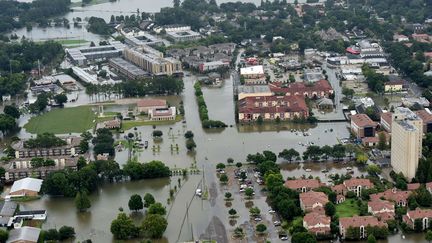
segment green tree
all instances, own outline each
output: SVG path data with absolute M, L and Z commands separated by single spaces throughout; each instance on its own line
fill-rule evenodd
M 186 142 L 186 148 L 190 151 L 194 149 L 195 147 L 196 149 L 196 144 L 193 139 L 187 139 Z
M 376 243 L 377 242 L 375 236 L 372 234 L 370 234 L 367 239 L 367 242 L 370 243 Z
M 256 227 L 256 232 L 257 230 L 258 234 L 263 234 L 267 229 L 266 225 L 262 224 L 258 224 Z
M 378 135 L 379 140 L 378 145 L 378 149 L 383 150 L 385 150 L 387 147 L 387 139 L 385 134 L 383 133 L 385 132 L 380 132 Z
M 9 234 L 8 231 L 1 229 L 0 230 L 0 241 L 1 243 L 5 243 L 8 239 L 9 238 Z
M 76 208 L 81 212 L 85 211 L 91 207 L 91 203 L 89 198 L 88 197 L 87 193 L 84 191 L 77 193 L 74 201 L 75 203 Z
M 234 209 L 232 208 L 228 211 L 229 215 L 233 216 L 237 214 L 237 211 Z
M 249 213 L 250 211 L 250 215 L 255 217 L 260 215 L 261 212 L 259 208 L 257 207 L 252 207 L 251 209 L 250 207 Z
M 370 175 L 374 176 L 379 174 L 381 173 L 381 169 L 378 165 L 374 164 L 371 164 L 367 166 L 367 171 Z
M 82 156 L 80 156 L 77 162 L 77 169 L 78 171 L 85 167 L 87 164 L 87 163 L 86 159 Z
M 50 242 L 57 242 L 60 238 L 59 231 L 58 233 L 57 229 L 49 229 L 46 231 L 44 231 L 44 240 Z
M 278 155 L 279 158 L 282 158 L 291 162 L 294 158 L 296 158 L 300 155 L 296 150 L 291 148 L 292 149 L 285 149 L 281 152 Z
M 299 232 L 294 234 L 293 235 L 291 241 L 293 243 L 315 243 L 317 242 L 316 237 L 312 234 L 308 232 Z
M 336 211 L 336 207 L 335 206 L 332 202 L 327 202 L 329 203 L 325 204 L 325 211 L 326 215 L 331 217 L 335 215 Z
M 137 194 L 135 194 L 130 197 L 128 204 L 129 209 L 134 211 L 138 211 L 142 209 L 143 209 L 143 202 L 141 196 Z
M 113 234 L 115 239 L 122 240 L 124 240 L 137 237 L 139 233 L 139 228 L 135 226 L 131 218 L 130 218 L 124 213 L 119 213 L 116 219 L 113 220 L 111 224 L 110 230 L 112 234 Z
M 161 215 L 157 214 L 148 214 L 144 219 L 142 225 L 142 229 L 145 236 L 152 238 L 161 238 L 167 227 L 168 223 L 166 219 Z
M 16 106 L 10 105 L 6 105 L 3 110 L 4 114 L 8 115 L 16 119 L 18 119 L 20 116 L 20 112 Z
M 429 242 L 430 243 L 432 240 L 432 230 L 428 230 L 425 235 L 425 240 Z
M 144 200 L 144 207 L 148 208 L 151 205 L 155 203 L 155 199 L 152 194 L 148 193 L 146 193 L 143 198 Z
M 68 101 L 68 96 L 67 98 L 66 94 L 62 93 L 60 94 L 58 94 L 54 96 L 54 98 L 55 102 L 61 106 Z
M 228 181 L 228 176 L 226 174 L 222 174 L 219 179 L 222 184 L 226 184 Z
M 216 169 L 221 170 L 225 169 L 226 168 L 225 164 L 221 163 L 219 163 L 216 165 Z
M 184 135 L 184 136 L 186 139 L 190 139 L 194 137 L 194 135 L 192 131 L 188 130 Z
M 59 236 L 60 240 L 64 240 L 69 239 L 75 237 L 75 231 L 73 227 L 67 226 L 62 226 L 59 230 Z
M 246 197 L 251 198 L 253 196 L 254 190 L 251 188 L 247 188 L 246 187 L 245 192 Z
M 226 192 L 225 195 L 224 194 L 226 200 L 227 200 L 231 199 L 232 195 L 230 192 Z
M 147 213 L 150 214 L 154 214 L 165 215 L 166 213 L 166 209 L 161 203 L 157 202 L 152 204 L 151 204 L 148 209 Z

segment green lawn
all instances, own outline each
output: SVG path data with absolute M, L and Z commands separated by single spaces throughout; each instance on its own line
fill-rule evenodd
M 96 119 L 96 114 L 92 111 L 92 106 L 78 106 L 80 107 L 67 108 L 55 109 L 49 112 L 43 114 L 39 116 L 32 117 L 29 121 L 24 127 L 28 132 L 36 134 L 40 133 L 49 132 L 57 134 L 80 133 L 90 129 L 95 125 L 92 121 Z
M 352 199 L 346 199 L 343 203 L 336 205 L 336 215 L 338 215 L 338 217 L 351 217 L 355 215 L 359 215 L 359 208 L 356 201 Z

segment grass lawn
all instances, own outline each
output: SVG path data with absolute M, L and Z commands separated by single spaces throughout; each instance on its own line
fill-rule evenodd
M 77 133 L 81 133 L 92 128 L 95 124 L 93 122 L 96 118 L 95 114 L 92 110 L 92 106 L 78 106 L 80 107 L 67 108 L 55 109 L 43 114 L 39 116 L 32 117 L 29 121 L 24 127 L 28 132 L 36 134 L 40 133 L 49 132 L 57 134 Z
M 127 121 L 122 121 L 122 127 L 121 129 L 126 131 L 134 127 L 140 126 L 151 125 L 170 125 L 180 121 L 183 119 L 183 116 L 179 115 L 177 115 L 175 120 L 169 121 L 144 121 L 140 120 L 136 121 L 135 120 Z
M 356 201 L 352 199 L 346 199 L 343 203 L 336 205 L 336 215 L 339 217 L 351 217 L 355 215 L 359 215 L 359 206 L 358 206 Z

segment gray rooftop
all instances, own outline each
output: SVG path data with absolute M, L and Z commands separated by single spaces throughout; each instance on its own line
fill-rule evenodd
M 131 73 L 136 76 L 145 76 L 149 74 L 143 70 L 135 65 L 121 58 L 113 58 L 109 60 L 111 62 L 126 70 L 127 70 Z
M 238 86 L 238 93 L 256 93 L 271 92 L 270 87 L 266 85 L 261 85 L 249 86 L 241 85 L 243 86 Z
M 404 107 L 397 107 L 394 113 L 396 114 L 403 115 L 404 117 L 404 119 L 413 120 L 418 120 L 419 118 L 415 113 L 408 108 Z
M 21 242 L 37 242 L 41 231 L 41 229 L 33 227 L 24 226 L 24 227 L 16 229 L 11 230 L 9 233 L 9 238 L 6 243 Z
M 17 208 L 17 203 L 16 203 L 12 201 L 5 201 L 1 203 L 0 206 L 1 207 L 0 214 L 1 217 L 10 217 L 14 216 L 15 212 Z

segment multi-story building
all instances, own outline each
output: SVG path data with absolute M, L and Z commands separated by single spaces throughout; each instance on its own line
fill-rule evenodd
M 245 84 L 266 84 L 265 74 L 264 69 L 262 65 L 256 65 L 258 66 L 253 66 L 241 68 L 240 71 L 240 75 L 243 79 L 244 77 Z
M 383 222 L 378 220 L 376 217 L 372 216 L 355 216 L 351 217 L 347 217 L 341 218 L 339 220 L 339 229 L 342 240 L 343 239 L 350 237 L 346 235 L 347 231 L 349 228 L 358 229 L 360 238 L 362 239 L 367 238 L 368 234 L 367 229 L 369 227 L 387 227 L 387 224 Z
M 430 209 L 422 209 L 418 208 L 414 210 L 412 210 L 407 212 L 407 214 L 403 216 L 403 222 L 404 222 L 412 229 L 416 228 L 415 227 L 415 221 L 417 220 L 421 220 L 422 226 L 422 230 L 428 229 L 430 225 L 430 223 L 432 219 L 432 210 Z
M 80 153 L 80 147 L 81 137 L 68 137 L 62 138 L 66 143 L 65 145 L 61 146 L 45 148 L 41 147 L 31 148 L 27 148 L 25 145 L 26 141 L 22 140 L 18 141 L 11 145 L 15 152 L 15 158 L 19 159 L 22 158 L 45 157 L 52 156 L 68 156 L 75 155 Z
M 290 189 L 295 190 L 299 192 L 307 192 L 313 189 L 319 188 L 322 185 L 319 180 L 315 179 L 296 179 L 292 180 L 287 180 L 285 183 L 285 187 L 289 188 Z
M 271 121 L 279 118 L 281 120 L 305 119 L 305 118 L 309 117 L 309 110 L 303 97 L 295 96 L 257 96 L 255 97 L 247 97 L 243 99 L 238 101 L 238 117 L 240 122 L 244 122 L 255 121 L 260 117 L 264 120 Z
M 125 45 L 118 41 L 114 41 L 109 45 L 102 46 L 86 47 L 82 47 L 76 48 L 66 49 L 67 56 L 77 65 L 86 65 L 89 61 L 100 60 L 121 56 L 122 52 L 125 47 Z
M 369 203 L 368 204 L 368 212 L 377 217 L 382 221 L 386 221 L 394 219 L 395 213 L 395 208 L 394 203 L 389 201 L 378 199 L 367 202 Z
M 417 170 L 419 160 L 421 156 L 422 148 L 423 122 L 417 115 L 408 108 L 398 107 L 393 114 L 391 132 L 392 130 L 391 153 L 391 164 L 395 173 L 402 173 L 410 180 L 414 177 Z
M 300 204 L 301 209 L 305 212 L 318 211 L 323 209 L 325 205 L 329 202 L 328 198 L 326 194 L 322 192 L 308 191 L 310 192 L 305 192 L 300 194 L 299 196 Z
M 351 117 L 351 131 L 355 134 L 357 138 L 371 137 L 375 137 L 376 127 L 377 127 L 377 123 L 373 121 L 365 114 L 356 114 L 352 116 Z
M 310 85 L 306 85 L 306 83 L 301 82 L 297 82 L 285 84 L 278 82 L 274 82 L 268 85 L 272 92 L 279 94 L 279 93 L 284 94 L 287 96 L 302 96 L 310 98 L 317 98 L 330 97 L 334 92 L 330 84 L 327 80 L 319 80 Z
M 113 58 L 109 60 L 109 66 L 128 78 L 134 79 L 138 79 L 150 76 L 149 73 L 148 73 L 144 71 L 140 68 L 129 62 L 121 58 Z
M 384 112 L 386 113 L 382 113 L 381 116 L 380 122 L 381 128 L 382 128 L 388 132 L 391 132 L 391 128 L 392 120 L 393 113 L 391 112 Z
M 393 189 L 389 189 L 383 192 L 378 193 L 370 195 L 371 200 L 378 200 L 382 198 L 393 202 L 398 206 L 400 207 L 404 207 L 408 205 L 408 198 L 411 194 L 413 192 L 409 191 L 400 191 L 395 188 Z
M 181 62 L 175 59 L 171 58 L 164 58 L 161 53 L 148 46 L 141 46 L 133 49 L 126 48 L 124 51 L 124 55 L 125 59 L 129 61 L 153 75 L 155 76 L 176 75 L 182 75 L 182 67 Z
M 307 214 L 306 214 L 303 219 L 303 226 L 310 232 L 316 235 L 326 235 L 330 234 L 331 230 L 330 226 L 331 220 L 332 219 L 324 214 L 316 213 L 317 212 L 312 212 Z
M 369 189 L 373 187 L 374 186 L 372 182 L 368 179 L 354 178 L 350 179 L 343 182 L 343 185 L 347 188 L 346 192 L 351 191 L 355 193 L 357 197 L 360 197 L 361 195 L 361 191 L 364 189 Z

